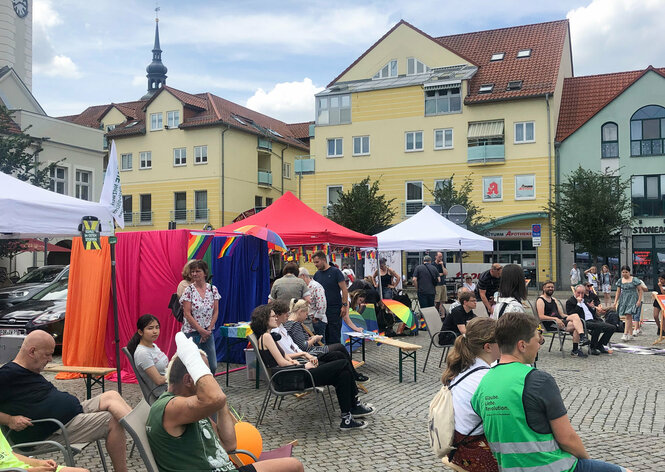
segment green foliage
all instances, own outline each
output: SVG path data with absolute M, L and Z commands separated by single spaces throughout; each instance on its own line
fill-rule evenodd
M 394 199 L 387 200 L 384 194 L 379 194 L 380 189 L 378 180 L 371 182 L 369 176 L 361 181 L 352 185 L 351 189 L 340 194 L 338 201 L 329 207 L 329 218 L 342 226 L 364 234 L 373 235 L 388 228 L 397 212 L 393 207 Z
M 594 256 L 606 255 L 611 246 L 610 242 L 620 231 L 623 226 L 631 222 L 631 202 L 628 191 L 630 187 L 630 179 L 621 180 L 616 172 L 601 172 L 585 169 L 580 166 L 575 171 L 568 175 L 566 180 L 554 187 L 555 200 L 550 200 L 546 208 L 553 218 L 554 230 L 563 241 L 573 244 Z
M 473 201 L 471 195 L 473 191 L 473 181 L 471 175 L 467 175 L 460 184 L 456 186 L 453 173 L 449 178 L 444 180 L 443 184 L 431 191 L 436 205 L 441 205 L 444 214 L 454 205 L 460 205 L 466 208 L 467 212 L 467 218 L 465 223 L 470 231 L 481 234 L 487 231 L 482 228 L 491 221 L 481 214 L 481 210 Z

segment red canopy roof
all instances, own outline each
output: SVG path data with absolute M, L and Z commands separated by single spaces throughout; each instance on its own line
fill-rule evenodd
M 227 232 L 232 231 L 236 228 L 252 224 L 266 227 L 280 235 L 287 246 L 302 246 L 328 243 L 335 246 L 377 247 L 377 237 L 362 234 L 348 229 L 326 218 L 313 210 L 301 201 L 290 192 L 286 192 L 283 196 L 272 203 L 269 207 L 254 215 L 216 230 L 216 232 Z

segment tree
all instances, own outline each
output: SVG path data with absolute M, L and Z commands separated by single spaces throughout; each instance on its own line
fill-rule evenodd
M 340 194 L 337 202 L 329 206 L 329 217 L 335 222 L 355 231 L 365 234 L 372 235 L 382 231 L 388 228 L 397 212 L 393 207 L 394 198 L 389 200 L 383 194 L 379 194 L 380 189 L 378 180 L 371 182 L 369 176 L 361 181 L 352 185 L 351 189 Z
M 467 175 L 464 179 L 461 184 L 455 187 L 454 174 L 444 181 L 431 192 L 434 198 L 435 204 L 440 205 L 444 214 L 454 205 L 460 205 L 467 209 L 467 218 L 465 223 L 470 231 L 481 234 L 487 231 L 482 226 L 487 226 L 490 221 L 481 214 L 481 210 L 473 201 L 471 195 L 473 191 L 473 181 L 471 175 Z
M 21 130 L 13 120 L 11 112 L 4 106 L 0 104 L 0 172 L 13 176 L 23 181 L 28 181 L 37 186 L 45 188 L 49 185 L 50 172 L 57 162 L 43 167 L 37 158 L 42 149 L 41 145 L 44 139 L 33 137 Z M 25 248 L 22 240 L 8 240 L 0 239 L 0 257 L 13 257 Z
M 553 220 L 554 229 L 559 238 L 565 242 L 573 244 L 595 257 L 608 255 L 611 245 L 607 242 L 619 233 L 622 227 L 629 224 L 631 219 L 631 202 L 628 191 L 630 187 L 630 179 L 621 180 L 615 171 L 599 172 L 580 167 L 567 176 L 567 180 L 554 187 L 554 200 L 550 200 L 546 208 Z

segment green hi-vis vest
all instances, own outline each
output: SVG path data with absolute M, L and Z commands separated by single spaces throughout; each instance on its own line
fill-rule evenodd
M 482 419 L 486 438 L 502 472 L 569 472 L 574 470 L 577 461 L 575 457 L 561 449 L 552 434 L 541 434 L 532 430 L 528 425 L 523 404 L 523 395 L 526 375 L 534 368 L 517 362 L 507 364 L 501 364 L 493 368 L 484 376 L 471 400 L 471 405 Z
M 194 423 L 187 425 L 184 433 L 178 437 L 171 436 L 164 428 L 162 423 L 164 411 L 168 403 L 176 396 L 169 392 L 165 392 L 152 404 L 146 424 L 146 430 L 150 447 L 160 472 L 194 471 L 199 472 L 225 472 L 236 471 L 235 467 L 229 459 L 218 438 L 209 419 L 205 418 Z

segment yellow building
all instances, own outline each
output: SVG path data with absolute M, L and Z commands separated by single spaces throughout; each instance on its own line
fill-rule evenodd
M 573 75 L 568 21 L 564 20 L 539 24 L 434 38 L 402 20 L 372 46 L 316 96 L 316 122 L 314 136 L 310 142 L 312 161 L 300 164 L 314 171 L 303 177 L 301 198 L 313 208 L 323 212 L 339 193 L 367 176 L 380 179 L 380 184 L 388 198 L 395 198 L 400 207 L 394 224 L 418 212 L 423 206 L 433 201 L 432 191 L 453 173 L 456 181 L 471 175 L 474 185 L 473 197 L 487 217 L 495 220 L 489 236 L 496 240 L 494 253 L 472 254 L 469 262 L 518 262 L 540 281 L 554 277 L 555 248 L 547 215 L 543 209 L 549 199 L 554 178 L 554 138 L 564 77 Z M 541 246 L 534 249 L 530 236 L 531 224 L 542 224 Z

